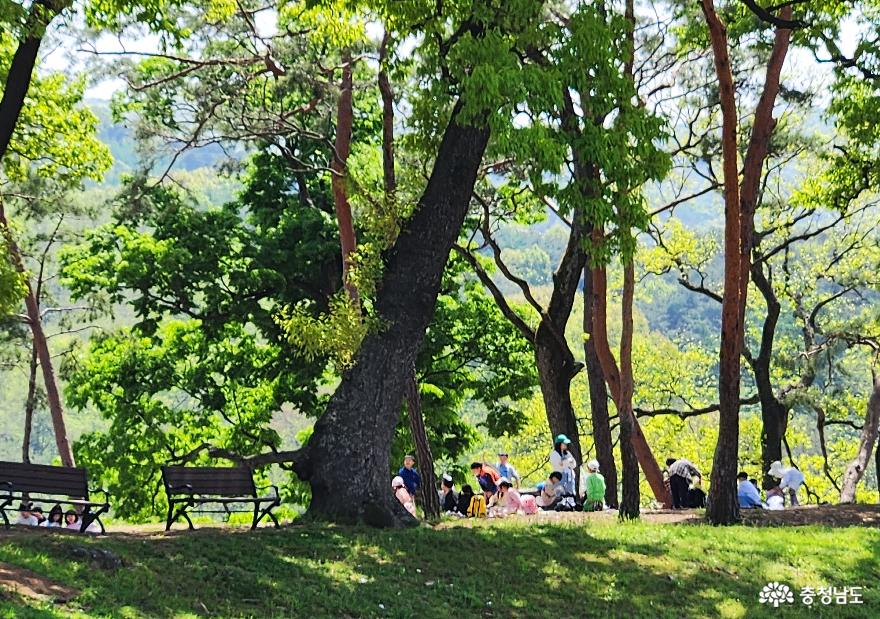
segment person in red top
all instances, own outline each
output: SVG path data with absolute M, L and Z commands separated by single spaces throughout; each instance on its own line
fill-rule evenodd
M 497 472 L 492 467 L 480 462 L 473 462 L 471 466 L 471 471 L 476 477 L 481 489 L 485 495 L 487 501 L 498 491 L 497 483 L 500 478 Z

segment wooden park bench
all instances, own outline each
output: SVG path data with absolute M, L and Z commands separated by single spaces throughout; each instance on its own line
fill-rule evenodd
M 101 490 L 106 498 L 102 503 L 89 500 L 90 491 L 88 486 L 87 471 L 82 468 L 78 468 L 20 463 L 0 461 L 0 511 L 7 529 L 10 525 L 6 510 L 15 511 L 14 502 L 26 503 L 35 499 L 45 502 L 51 502 L 73 506 L 79 513 L 81 523 L 80 531 L 84 533 L 94 521 L 100 525 L 101 533 L 106 531 L 99 517 L 110 509 L 109 496 L 106 490 Z
M 203 513 L 227 513 L 245 511 L 232 509 L 236 504 L 253 504 L 252 530 L 267 515 L 274 523 L 275 527 L 279 527 L 279 522 L 271 510 L 281 504 L 278 488 L 273 485 L 262 488 L 255 487 L 251 469 L 244 467 L 202 467 L 162 466 L 162 474 L 169 505 L 165 531 L 170 529 L 171 525 L 182 516 L 188 523 L 190 530 L 195 528 L 188 514 L 188 510 Z M 222 509 L 202 509 L 207 504 L 220 504 Z M 272 488 L 272 494 L 259 495 L 257 490 L 266 490 Z

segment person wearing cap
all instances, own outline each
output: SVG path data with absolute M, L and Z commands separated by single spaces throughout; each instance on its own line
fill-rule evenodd
M 397 499 L 412 516 L 415 517 L 416 513 L 415 505 L 412 497 L 406 488 L 405 483 L 402 477 L 398 475 L 392 479 L 392 489 Z
M 549 455 L 549 459 L 552 470 L 560 472 L 562 476 L 561 482 L 564 493 L 568 495 L 575 495 L 576 482 L 575 479 L 575 472 L 577 468 L 577 463 L 573 456 L 569 451 L 569 446 L 572 442 L 565 434 L 559 434 L 554 441 L 554 446 Z
M 522 500 L 517 490 L 513 488 L 510 480 L 503 476 L 498 482 L 498 492 L 491 499 L 489 503 L 489 517 L 502 517 L 518 513 L 522 508 Z
M 496 468 L 501 477 L 510 480 L 515 488 L 519 488 L 521 479 L 519 474 L 515 467 L 509 462 L 509 454 L 505 451 L 503 451 L 498 453 L 499 460 L 496 466 Z
M 446 513 L 454 513 L 457 511 L 458 497 L 454 490 L 454 485 L 452 477 L 448 474 L 443 474 L 441 481 L 440 501 L 441 505 L 441 510 Z
M 604 508 L 604 500 L 606 489 L 606 485 L 604 477 L 599 471 L 600 465 L 596 459 L 592 459 L 586 464 L 589 472 L 586 478 L 586 493 L 584 503 L 584 511 L 602 511 Z
M 702 477 L 700 472 L 689 460 L 682 458 L 668 458 L 666 461 L 673 504 L 673 509 L 683 509 L 688 507 L 688 491 L 690 487 L 692 477 L 697 476 Z
M 404 456 L 403 466 L 398 470 L 398 475 L 403 479 L 406 489 L 412 497 L 415 497 L 418 490 L 421 484 L 421 480 L 420 475 L 414 466 L 415 460 L 413 455 L 408 454 Z
M 771 465 L 768 474 L 772 477 L 780 479 L 779 488 L 784 492 L 788 493 L 790 500 L 790 504 L 792 507 L 800 505 L 797 498 L 797 492 L 800 487 L 805 481 L 805 477 L 803 473 L 794 467 L 784 467 L 780 461 L 774 461 Z
M 39 519 L 31 512 L 31 504 L 24 502 L 19 505 L 19 513 L 18 517 L 14 523 L 15 525 L 28 526 L 39 526 Z

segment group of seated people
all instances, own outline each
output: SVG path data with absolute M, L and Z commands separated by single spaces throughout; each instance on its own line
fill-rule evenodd
M 804 473 L 793 467 L 784 467 L 780 461 L 774 461 L 768 473 L 770 479 L 776 478 L 778 482 L 768 481 L 764 483 L 765 497 L 762 498 L 757 479 L 749 477 L 748 473 L 744 471 L 740 472 L 737 477 L 737 492 L 740 509 L 757 509 L 782 510 L 785 506 L 785 494 L 788 493 L 791 507 L 799 506 L 797 491 L 805 480 Z
M 20 503 L 18 510 L 18 516 L 13 524 L 21 526 L 36 526 L 50 528 L 61 528 L 80 531 L 82 522 L 78 513 L 72 509 L 64 511 L 59 504 L 54 505 L 46 517 L 41 506 L 30 503 Z M 91 523 L 87 529 L 88 532 L 98 531 L 96 523 Z
M 553 511 L 600 511 L 605 508 L 604 500 L 606 487 L 604 478 L 599 471 L 599 461 L 592 460 L 586 464 L 589 472 L 586 478 L 585 493 L 582 498 L 577 496 L 573 488 L 564 484 L 562 471 L 555 470 L 549 475 L 547 480 L 538 484 L 536 490 L 528 492 L 520 492 L 520 475 L 511 463 L 507 452 L 500 452 L 498 461 L 494 466 L 481 462 L 472 462 L 471 471 L 479 488 L 477 493 L 471 484 L 463 484 L 460 492 L 456 492 L 452 476 L 448 474 L 442 475 L 439 494 L 441 511 L 450 516 L 465 517 L 503 517 L 515 514 L 535 514 L 538 510 Z M 408 454 L 404 459 L 404 464 L 392 480 L 392 489 L 397 499 L 412 515 L 416 515 L 414 498 L 421 485 L 421 479 L 414 466 L 415 458 Z

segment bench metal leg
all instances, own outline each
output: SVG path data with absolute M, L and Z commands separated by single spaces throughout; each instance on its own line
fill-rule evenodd
M 191 506 L 191 502 L 186 502 L 175 511 L 174 508 L 175 503 L 170 503 L 169 506 L 168 515 L 166 523 L 166 531 L 170 530 L 171 525 L 182 516 L 187 522 L 190 530 L 194 530 L 195 528 L 189 516 L 186 512 L 186 509 Z
M 10 523 L 8 518 L 6 514 L 6 508 L 13 503 L 13 499 L 10 493 L 3 502 L 0 506 L 0 513 L 3 519 L 5 528 L 8 529 L 10 528 Z
M 267 515 L 274 523 L 274 528 L 281 528 L 276 516 L 270 511 L 280 503 L 272 501 L 268 506 L 258 513 L 260 503 L 256 503 L 254 513 L 255 519 L 251 529 L 255 529 L 258 523 Z
M 105 506 L 97 511 L 93 512 L 88 507 L 81 515 L 82 523 L 80 528 L 80 532 L 85 533 L 92 523 L 97 521 L 101 529 L 101 534 L 105 534 L 106 532 L 105 528 L 99 517 L 108 511 L 109 507 Z

